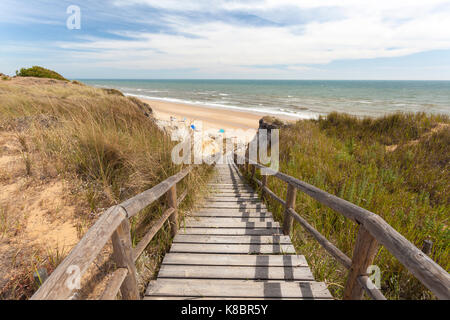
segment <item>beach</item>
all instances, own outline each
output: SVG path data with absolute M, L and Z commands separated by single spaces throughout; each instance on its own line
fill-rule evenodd
M 155 100 L 141 98 L 141 100 L 149 104 L 154 112 L 154 116 L 159 120 L 170 121 L 171 117 L 175 117 L 178 122 L 185 118 L 188 123 L 196 121 L 202 121 L 204 129 L 223 129 L 234 130 L 238 129 L 247 130 L 253 130 L 256 132 L 259 126 L 259 120 L 265 115 L 248 112 L 206 107 L 202 106 L 200 107 L 187 104 L 178 103 Z M 287 121 L 295 121 L 295 119 L 283 116 L 280 119 Z

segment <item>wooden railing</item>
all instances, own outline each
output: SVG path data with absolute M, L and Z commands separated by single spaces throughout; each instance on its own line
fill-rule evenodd
M 362 299 L 364 289 L 371 299 L 382 300 L 386 299 L 379 289 L 374 286 L 367 274 L 367 269 L 372 263 L 378 251 L 378 244 L 382 245 L 394 256 L 423 284 L 440 299 L 450 299 L 450 276 L 446 271 L 394 229 L 384 220 L 379 216 L 369 211 L 328 193 L 300 180 L 280 172 L 276 172 L 258 163 L 234 153 L 234 162 L 259 185 L 261 189 L 262 197 L 269 196 L 285 207 L 283 229 L 284 234 L 289 236 L 294 219 L 317 240 L 323 248 L 349 271 L 348 277 L 344 291 L 344 299 Z M 297 189 L 301 191 L 328 207 L 359 224 L 359 229 L 352 258 L 350 258 L 324 237 L 294 210 Z M 271 175 L 287 183 L 287 193 L 286 200 L 282 199 L 267 187 L 267 175 L 262 175 L 261 181 L 255 178 L 256 168 L 271 171 Z
M 76 291 L 76 284 L 102 250 L 110 238 L 113 246 L 113 259 L 117 267 L 111 276 L 101 297 L 104 300 L 115 299 L 120 289 L 122 299 L 132 300 L 140 299 L 138 287 L 135 263 L 153 238 L 168 219 L 170 224 L 171 236 L 175 235 L 178 229 L 178 205 L 183 201 L 187 194 L 187 190 L 177 198 L 177 184 L 189 174 L 193 167 L 190 166 L 152 188 L 118 205 L 112 207 L 105 211 L 79 242 L 32 297 L 31 300 L 51 300 L 56 299 L 60 300 L 73 299 Z M 135 248 L 132 247 L 129 219 L 134 216 L 160 198 L 166 193 L 168 208 L 158 220 L 154 223 Z

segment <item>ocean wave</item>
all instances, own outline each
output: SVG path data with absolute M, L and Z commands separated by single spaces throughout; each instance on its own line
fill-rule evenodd
M 314 119 L 318 118 L 321 114 L 310 112 L 284 111 L 277 109 L 266 109 L 247 107 L 243 107 L 232 105 L 226 105 L 219 103 L 215 103 L 199 101 L 194 101 L 176 98 L 158 97 L 142 95 L 136 94 L 126 93 L 124 94 L 128 96 L 132 96 L 144 99 L 148 99 L 160 101 L 176 103 L 207 107 L 218 109 L 237 110 L 237 111 L 248 112 L 264 115 L 267 114 L 272 115 L 276 115 L 285 116 L 297 119 Z

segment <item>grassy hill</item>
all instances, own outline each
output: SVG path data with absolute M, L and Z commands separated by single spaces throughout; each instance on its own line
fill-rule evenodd
M 447 116 L 416 114 L 396 114 L 374 119 L 359 119 L 350 115 L 333 113 L 318 120 L 303 120 L 280 130 L 280 171 L 302 180 L 378 214 L 416 246 L 421 248 L 424 240 L 429 239 L 434 243 L 431 257 L 447 271 L 450 267 L 450 231 L 447 226 L 450 213 L 449 183 L 450 179 L 450 122 Z M 351 258 L 358 227 L 347 219 L 298 191 L 295 210 L 314 227 Z M 382 292 L 390 299 L 430 299 L 433 295 L 401 265 L 386 249 L 381 248 L 374 263 L 380 267 L 382 276 Z M 326 281 L 335 297 L 342 297 L 347 272 L 332 258 L 296 223 L 293 240 L 300 253 L 305 254 L 312 267 L 317 281 Z M 284 182 L 268 177 L 268 186 L 277 194 L 285 197 L 286 187 Z M 283 211 L 277 203 L 270 201 L 271 208 L 281 221 Z
M 121 202 L 157 184 L 182 169 L 171 162 L 171 151 L 173 143 L 169 137 L 157 127 L 148 106 L 136 99 L 124 97 L 120 92 L 103 90 L 59 80 L 17 77 L 7 81 L 0 81 L 0 190 L 0 265 L 2 272 L 0 279 L 0 298 L 26 299 L 38 288 L 32 277 L 33 272 L 44 267 L 50 273 L 96 220 L 104 209 Z M 168 232 L 164 229 L 156 238 L 138 263 L 141 290 L 157 268 L 158 262 L 170 243 Z M 205 182 L 209 172 L 208 168 L 200 166 L 196 168 L 186 183 L 180 186 L 180 193 L 187 187 L 189 191 L 184 209 L 191 206 Z M 145 227 L 160 214 L 161 205 L 155 205 L 131 220 L 132 238 L 135 243 L 146 231 Z M 102 261 L 98 261 L 91 273 L 93 284 L 101 283 L 107 270 L 114 266 L 108 259 L 110 252 L 107 247 Z M 82 292 L 86 296 L 94 293 L 97 287 L 93 285 L 92 292 Z M 62 233 L 58 240 L 52 236 Z M 195 183 L 195 191 L 189 186 Z M 73 240 L 69 245 L 67 239 Z
M 34 66 L 30 68 L 21 68 L 20 71 L 16 71 L 16 75 L 22 77 L 30 77 L 47 78 L 65 81 L 69 81 L 68 80 L 55 71 L 38 66 Z

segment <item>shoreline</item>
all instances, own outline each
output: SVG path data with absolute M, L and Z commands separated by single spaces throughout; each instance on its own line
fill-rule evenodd
M 177 121 L 185 119 L 189 122 L 202 121 L 204 129 L 230 129 L 234 130 L 238 129 L 249 130 L 257 130 L 259 126 L 259 120 L 265 116 L 273 116 L 284 121 L 291 122 L 295 122 L 297 119 L 285 116 L 275 116 L 270 114 L 247 112 L 239 110 L 224 109 L 204 106 L 197 106 L 175 102 L 170 102 L 152 99 L 137 98 L 140 100 L 150 105 L 157 119 L 165 121 L 170 121 L 171 117 L 175 117 Z

